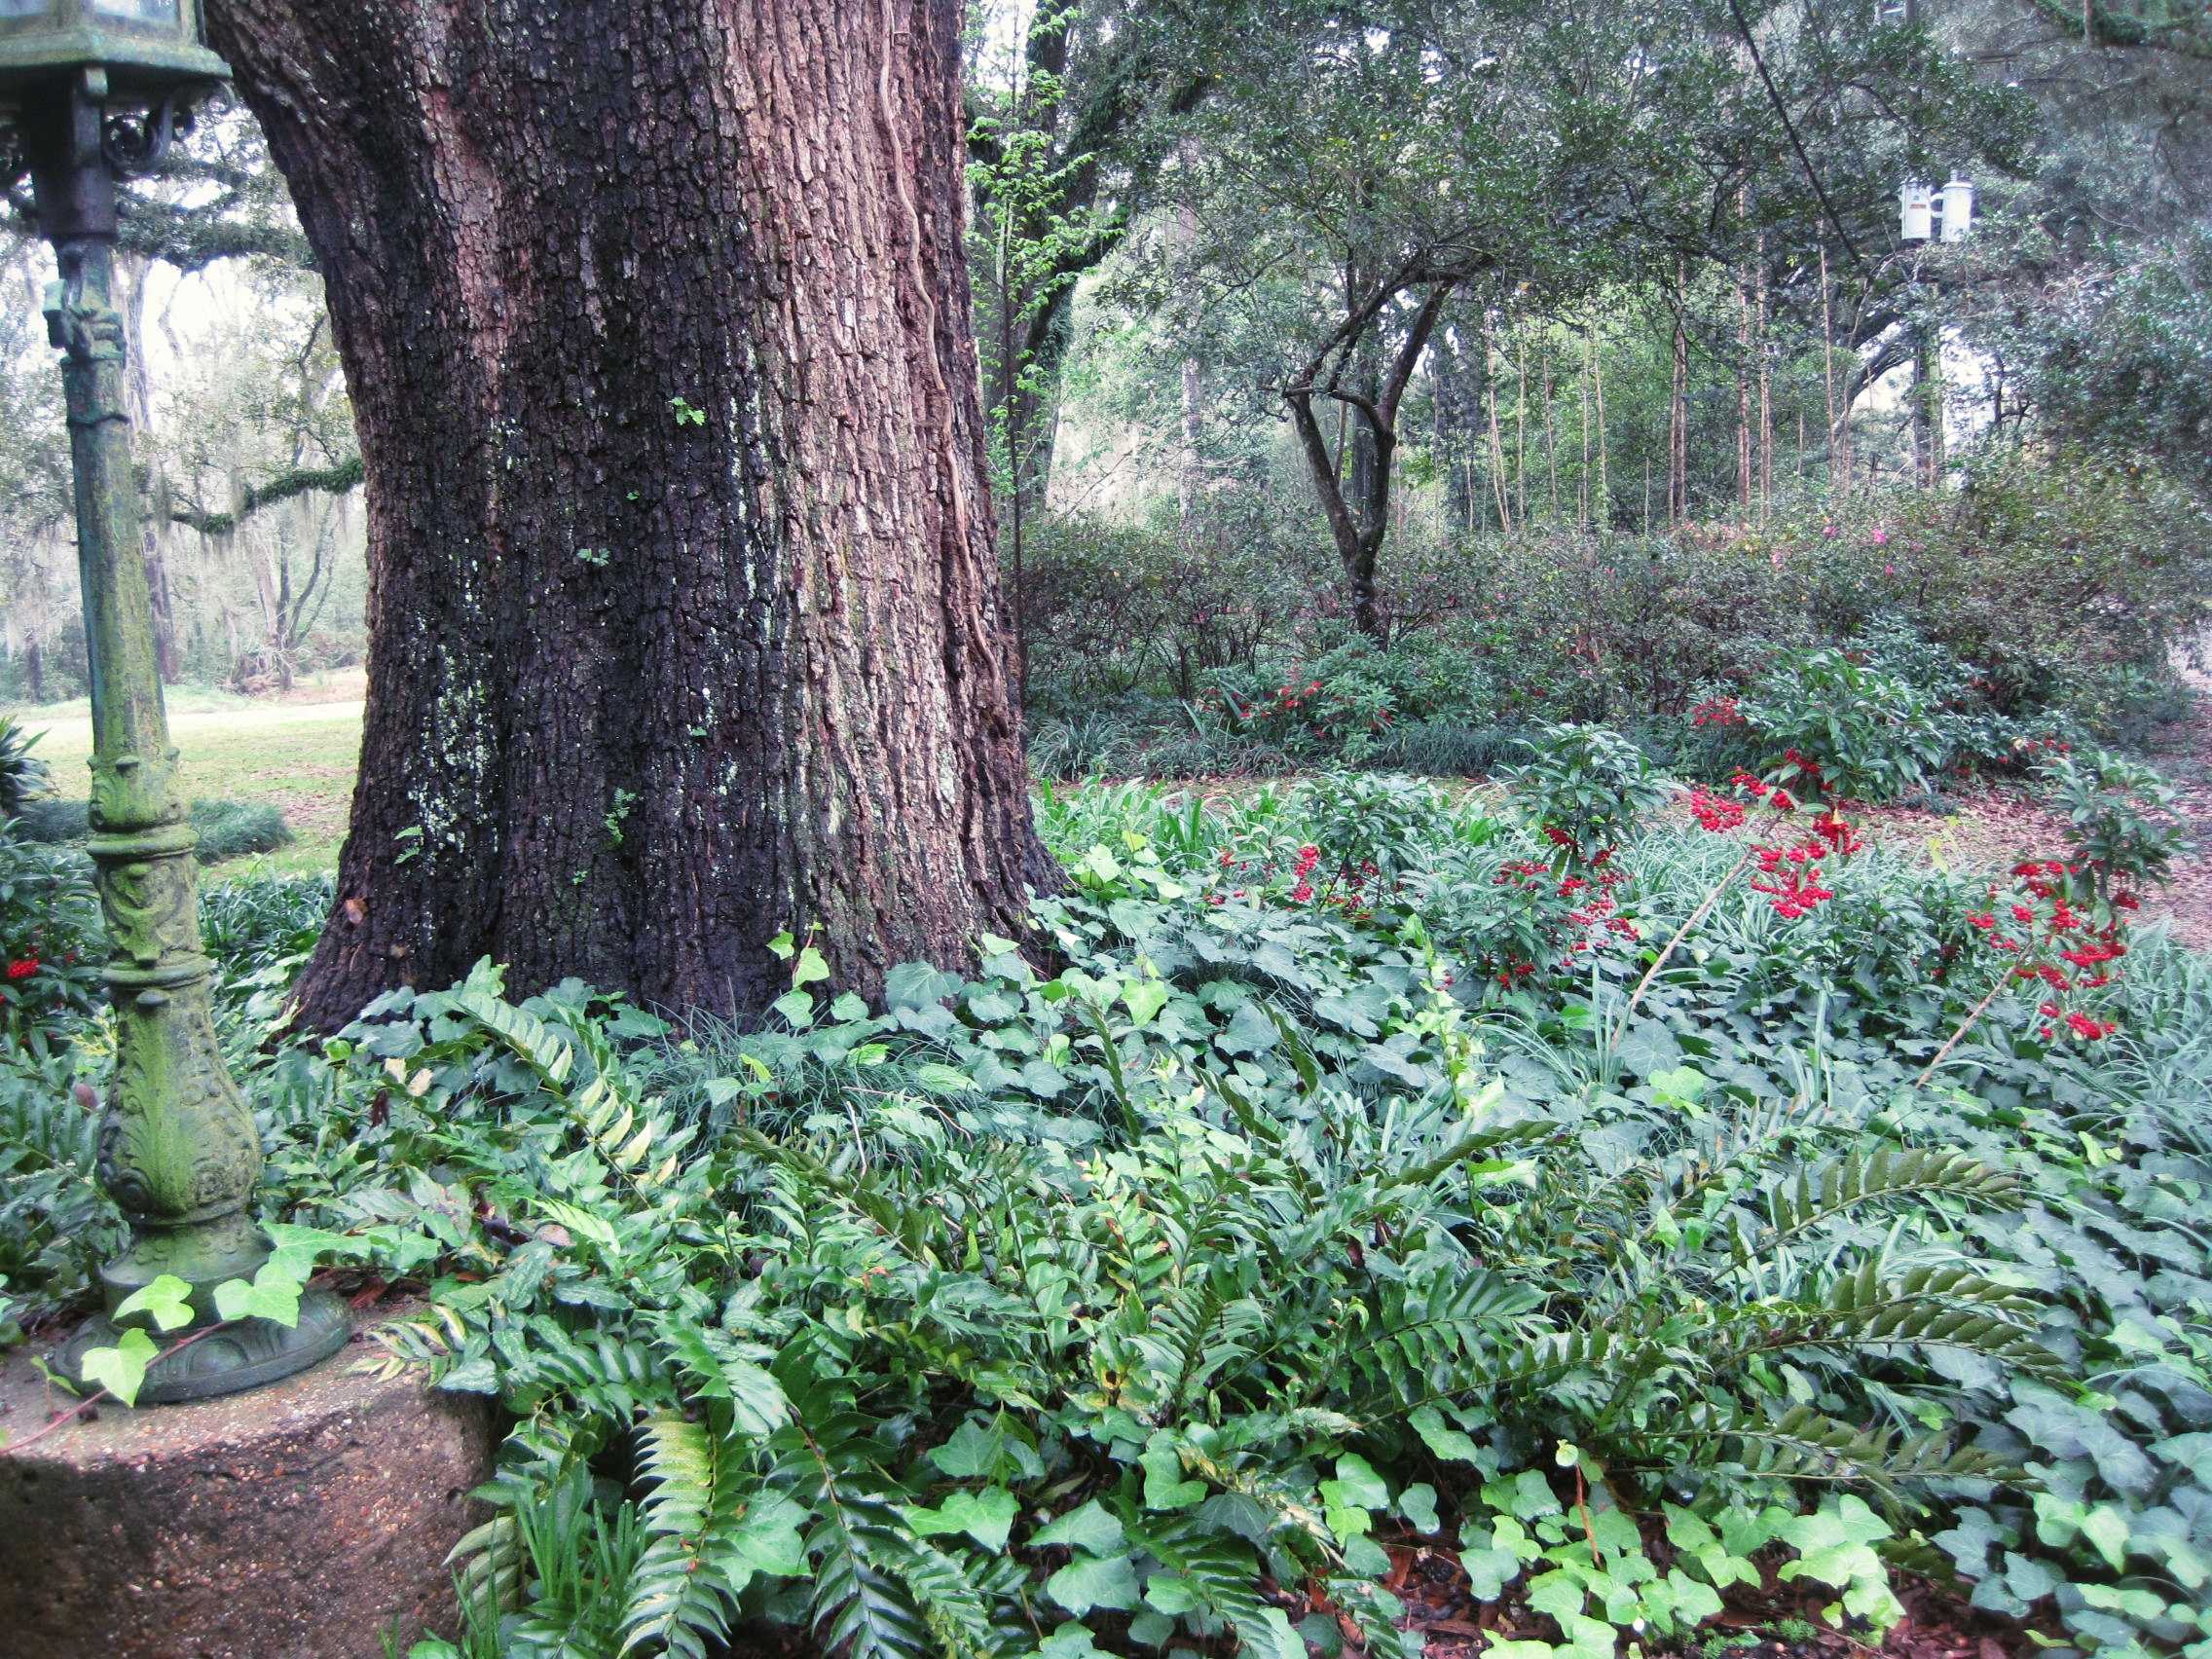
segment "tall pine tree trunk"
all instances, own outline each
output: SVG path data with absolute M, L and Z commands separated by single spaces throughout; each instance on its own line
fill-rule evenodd
M 333 914 L 303 984 L 305 1021 L 328 1027 L 395 983 L 444 984 L 489 954 L 525 989 L 575 975 L 658 1004 L 748 1014 L 789 986 L 766 942 L 785 928 L 817 939 L 839 983 L 868 992 L 903 959 L 957 965 L 978 930 L 1020 931 L 1027 884 L 1051 879 L 1031 821 L 1017 711 L 1005 663 L 963 241 L 959 6 L 950 0 L 217 0 L 209 25 L 287 178 L 323 274 L 368 471 L 371 658 L 362 765 Z

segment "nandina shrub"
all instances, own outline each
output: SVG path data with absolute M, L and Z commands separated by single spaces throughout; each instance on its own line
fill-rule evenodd
M 1945 751 L 1928 698 L 1919 689 L 1845 649 L 1785 652 L 1739 710 L 1740 718 L 1761 743 L 1767 767 L 1781 765 L 1790 754 L 1815 756 L 1827 791 L 1846 800 L 1888 801 L 1925 786 L 1929 772 L 1942 761 Z
M 2056 753 L 2041 767 L 2042 777 L 2052 788 L 2057 806 L 2064 814 L 2084 891 L 2078 902 L 2107 906 L 2146 885 L 2167 883 L 2173 859 L 2194 849 L 2178 807 L 2178 792 L 2155 770 L 2098 750 L 2080 755 Z
M 101 927 L 89 866 L 80 854 L 0 836 L 0 1051 L 43 1056 L 63 1046 L 98 1003 Z
M 1616 732 L 1595 724 L 1547 726 L 1528 742 L 1532 757 L 1525 764 L 1501 772 L 1524 815 L 1555 849 L 1554 867 L 1561 872 L 1601 867 L 1634 832 L 1640 818 L 1663 798 L 1664 793 L 1644 752 Z

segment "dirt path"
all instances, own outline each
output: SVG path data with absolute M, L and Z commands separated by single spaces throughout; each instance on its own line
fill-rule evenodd
M 2017 785 L 1973 785 L 1947 792 L 1957 810 L 1949 815 L 1894 807 L 1862 809 L 1863 819 L 1880 840 L 1940 847 L 1941 855 L 1957 863 L 2004 868 L 2023 859 L 2061 857 L 2068 851 L 2064 822 Z M 2171 885 L 2145 895 L 2140 922 L 2170 921 L 2176 940 L 2196 949 L 2212 949 L 2212 677 L 2190 669 L 2183 676 L 2198 696 L 2190 718 L 2158 729 L 2154 744 L 2155 763 L 2180 786 L 2181 805 L 2199 850 L 2176 862 Z

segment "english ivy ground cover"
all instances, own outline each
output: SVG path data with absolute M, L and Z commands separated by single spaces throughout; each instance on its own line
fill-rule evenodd
M 272 1161 L 266 1212 L 334 1259 L 430 1286 L 430 1311 L 387 1333 L 392 1357 L 513 1413 L 492 1521 L 459 1551 L 467 1656 L 705 1652 L 750 1618 L 807 1628 L 825 1652 L 964 1655 L 1408 1653 L 1386 1545 L 1452 1539 L 1478 1599 L 1505 1606 L 1499 1659 L 1693 1649 L 1731 1598 L 1791 1586 L 1863 1641 L 1896 1617 L 1895 1572 L 1929 1574 L 2066 1654 L 2211 1653 L 2212 1396 L 2206 1386 L 2207 974 L 2194 956 L 2137 940 L 2104 1004 L 2119 1030 L 2084 1043 L 2004 987 L 1925 1088 L 1915 1080 L 1989 988 L 1973 944 L 1989 882 L 1863 854 L 1829 865 L 1825 901 L 1794 917 L 1749 885 L 1727 888 L 1627 1013 L 1636 977 L 1742 853 L 1743 831 L 1623 828 L 1601 883 L 1554 870 L 1555 840 L 1403 782 L 1335 778 L 1266 793 L 1216 813 L 1152 792 L 1087 789 L 1046 803 L 1048 830 L 1074 877 L 1026 949 L 989 939 L 977 978 L 901 969 L 881 1009 L 825 994 L 803 940 L 787 940 L 793 986 L 763 1032 L 685 1032 L 574 983 L 518 1002 L 490 964 L 451 990 L 388 997 L 323 1051 L 288 1049 L 258 1073 Z M 7 1096 L 9 1272 L 18 1291 L 59 1297 L 96 1235 L 76 1125 L 18 1067 Z M 232 916 L 242 969 L 232 1022 L 244 1053 L 286 970 Z

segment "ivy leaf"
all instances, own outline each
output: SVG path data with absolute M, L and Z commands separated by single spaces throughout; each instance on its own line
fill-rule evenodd
M 2081 1533 L 2100 1554 L 2115 1571 L 2122 1569 L 2131 1531 L 2128 1523 L 2121 1511 L 2110 1505 L 2099 1505 L 2084 1518 L 2081 1526 Z
M 950 1494 L 938 1510 L 913 1505 L 904 1512 L 918 1536 L 964 1532 L 989 1552 L 1004 1550 L 1019 1506 L 1012 1493 L 995 1486 L 979 1492 L 958 1491 Z
M 179 1329 L 191 1323 L 193 1312 L 190 1303 L 191 1285 L 177 1275 L 163 1273 L 123 1301 L 114 1310 L 117 1318 L 139 1312 L 149 1313 L 159 1329 L 165 1332 Z
M 1477 1462 L 1480 1449 L 1468 1435 L 1450 1426 L 1434 1405 L 1425 1405 L 1412 1413 L 1408 1420 L 1433 1454 L 1448 1461 Z
M 361 1241 L 347 1235 L 313 1228 L 271 1222 L 264 1227 L 276 1247 L 270 1263 L 304 1282 L 323 1256 L 356 1254 L 361 1250 Z
M 1101 1652 L 1095 1647 L 1090 1630 L 1078 1621 L 1071 1620 L 1058 1627 L 1041 1642 L 1039 1650 L 1044 1659 L 1092 1659 Z
M 1080 1556 L 1047 1579 L 1045 1589 L 1054 1602 L 1080 1617 L 1097 1606 L 1124 1610 L 1134 1607 L 1138 1599 L 1138 1587 L 1133 1567 L 1127 1556 L 1118 1554 L 1104 1558 Z
M 1320 1483 L 1319 1490 L 1325 1503 L 1334 1508 L 1383 1509 L 1390 1503 L 1386 1485 L 1364 1457 L 1354 1454 L 1347 1454 L 1337 1460 L 1337 1479 Z
M 1273 1047 L 1278 1040 L 1277 1029 L 1256 1003 L 1248 1002 L 1236 1012 L 1228 1028 L 1215 1039 L 1218 1046 L 1228 1054 L 1257 1053 Z
M 794 1027 L 802 1027 L 811 1024 L 814 1017 L 814 1007 L 811 993 L 802 989 L 795 989 L 776 999 L 771 1008 Z
M 274 1258 L 262 1266 L 251 1282 L 237 1278 L 220 1283 L 214 1292 L 217 1312 L 224 1321 L 259 1316 L 288 1327 L 298 1326 L 299 1303 L 304 1277 Z
M 1144 1026 L 1168 1001 L 1169 989 L 1164 982 L 1154 980 L 1130 982 L 1124 985 L 1121 997 L 1128 1010 L 1133 1026 Z
M 1440 1531 L 1441 1522 L 1437 1512 L 1435 1488 L 1427 1483 L 1418 1483 L 1407 1486 L 1397 1500 L 1398 1511 L 1421 1535 L 1430 1535 Z
M 126 1406 L 132 1406 L 158 1349 L 151 1337 L 141 1328 L 133 1327 L 124 1331 L 116 1347 L 92 1347 L 84 1352 L 79 1363 L 84 1381 L 102 1385 Z
M 1011 1475 L 1035 1479 L 1043 1477 L 1044 1467 L 1036 1453 L 1002 1414 L 987 1427 L 968 1418 L 942 1446 L 934 1449 L 927 1455 L 943 1474 L 955 1480 L 974 1479 L 996 1481 Z
M 1156 1436 L 1139 1460 L 1145 1472 L 1144 1502 L 1147 1510 L 1177 1510 L 1203 1502 L 1209 1490 L 1203 1481 L 1184 1480 L 1182 1462 L 1169 1435 L 1163 1433 Z
M 830 977 L 830 972 L 825 959 L 818 949 L 810 945 L 801 950 L 793 972 L 793 981 L 794 989 Z
M 1095 1555 L 1108 1555 L 1124 1548 L 1124 1534 L 1121 1522 L 1093 1499 L 1081 1507 L 1060 1517 L 1031 1536 L 1028 1544 L 1033 1548 L 1061 1545 Z

